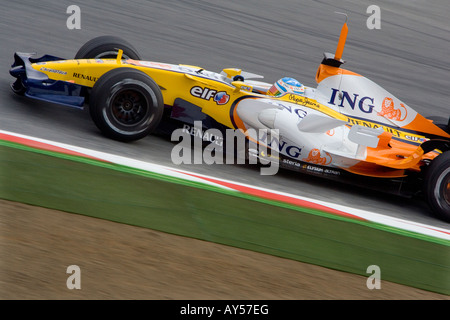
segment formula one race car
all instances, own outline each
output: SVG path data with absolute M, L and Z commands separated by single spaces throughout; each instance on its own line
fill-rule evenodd
M 281 79 L 274 84 L 258 81 L 264 77 L 234 68 L 223 69 L 219 74 L 194 66 L 142 61 L 138 53 L 128 42 L 113 36 L 104 36 L 93 39 L 81 47 L 73 59 L 69 60 L 47 55 L 38 58 L 26 53 L 16 53 L 10 74 L 17 79 L 11 86 L 15 93 L 29 97 L 80 108 L 87 104 L 94 123 L 106 136 L 123 141 L 138 140 L 157 130 L 169 133 L 180 127 L 194 135 L 203 130 L 213 129 L 220 132 L 231 129 L 242 132 L 248 140 L 260 145 L 268 146 L 273 153 L 257 153 L 255 157 L 277 159 L 280 167 L 384 190 L 406 196 L 415 196 L 422 194 L 438 217 L 450 222 L 450 125 L 448 120 L 426 118 L 387 91 L 363 76 L 341 68 L 343 52 L 348 29 L 345 23 L 334 55 L 326 52 L 316 74 L 317 88 L 305 87 L 293 79 Z M 250 129 L 258 130 L 263 129 L 278 130 L 278 138 L 250 135 Z M 202 122 L 200 130 L 191 130 L 197 120 Z M 212 136 L 199 134 L 202 139 L 217 142 Z

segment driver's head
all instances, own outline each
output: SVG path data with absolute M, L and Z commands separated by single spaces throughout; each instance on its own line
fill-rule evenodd
M 267 94 L 269 95 L 276 96 L 280 96 L 286 93 L 293 93 L 303 95 L 305 91 L 305 86 L 295 79 L 293 78 L 288 77 L 284 77 L 273 84 L 271 88 L 268 90 Z

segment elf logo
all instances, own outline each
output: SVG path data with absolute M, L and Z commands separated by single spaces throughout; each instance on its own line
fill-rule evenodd
M 190 92 L 192 96 L 206 100 L 208 100 L 212 99 L 219 105 L 223 105 L 227 103 L 228 103 L 230 97 L 226 92 L 222 91 L 218 92 L 215 90 L 206 87 L 204 88 L 197 86 L 195 86 L 191 88 Z

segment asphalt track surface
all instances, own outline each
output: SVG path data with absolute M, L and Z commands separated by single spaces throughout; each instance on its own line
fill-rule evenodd
M 373 1 L 322 1 L 266 0 L 212 1 L 192 0 L 72 1 L 28 0 L 10 1 L 2 0 L 0 14 L 0 129 L 171 166 L 170 153 L 175 144 L 160 137 L 151 136 L 133 143 L 121 143 L 102 137 L 87 112 L 15 96 L 8 87 L 12 79 L 8 72 L 15 51 L 45 53 L 72 59 L 80 46 L 95 36 L 111 34 L 125 38 L 136 47 L 145 60 L 196 65 L 215 72 L 227 67 L 238 67 L 244 70 L 264 75 L 267 82 L 273 82 L 284 76 L 291 76 L 309 86 L 315 86 L 315 72 L 325 52 L 334 52 L 344 18 L 335 11 L 348 13 L 349 34 L 344 54 L 346 68 L 364 75 L 378 83 L 422 114 L 448 117 L 450 113 L 449 100 L 450 80 L 449 76 L 450 26 L 447 15 L 450 7 L 447 0 L 429 0 L 399 1 L 396 5 L 388 1 L 376 1 L 381 10 L 381 30 L 370 30 L 365 26 L 369 15 L 366 11 Z M 435 219 L 425 204 L 418 199 L 408 200 L 333 182 L 283 171 L 275 176 L 261 176 L 257 168 L 231 165 L 182 165 L 183 169 L 200 173 L 381 213 L 449 229 L 449 224 Z M 66 26 L 68 5 L 77 4 L 81 10 L 81 30 L 69 30 Z

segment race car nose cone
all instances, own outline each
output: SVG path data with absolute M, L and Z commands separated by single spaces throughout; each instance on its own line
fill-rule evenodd
M 276 109 L 265 109 L 258 114 L 258 120 L 266 126 L 270 128 L 270 129 L 274 129 L 275 127 L 275 120 L 278 110 Z

